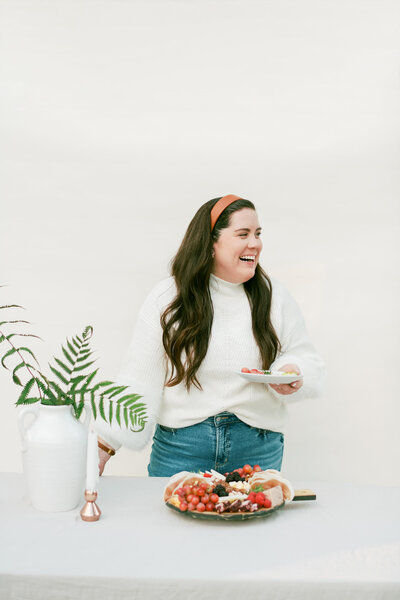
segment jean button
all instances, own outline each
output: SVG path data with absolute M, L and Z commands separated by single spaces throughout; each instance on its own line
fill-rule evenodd
M 221 417 L 217 417 L 216 421 L 217 420 L 218 423 L 221 419 Z

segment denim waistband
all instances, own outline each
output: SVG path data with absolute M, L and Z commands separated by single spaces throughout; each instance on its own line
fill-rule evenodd
M 228 412 L 222 412 L 205 420 L 204 423 L 208 423 L 215 426 L 221 426 L 235 423 L 240 421 L 237 416 L 232 413 Z

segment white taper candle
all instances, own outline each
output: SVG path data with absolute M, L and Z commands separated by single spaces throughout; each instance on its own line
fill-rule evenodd
M 97 441 L 97 435 L 93 429 L 89 429 L 88 437 L 87 460 L 86 487 L 87 490 L 96 490 L 99 471 L 99 461 Z

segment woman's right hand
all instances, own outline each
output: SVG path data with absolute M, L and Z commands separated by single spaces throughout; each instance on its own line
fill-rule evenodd
M 98 448 L 99 460 L 99 475 L 101 476 L 103 473 L 106 462 L 110 459 L 110 455 L 102 449 Z

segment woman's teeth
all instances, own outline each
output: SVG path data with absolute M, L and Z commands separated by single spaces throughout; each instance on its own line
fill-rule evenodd
M 240 260 L 244 261 L 253 262 L 255 261 L 255 256 L 239 256 Z

